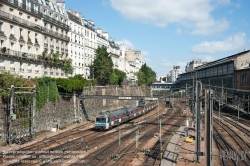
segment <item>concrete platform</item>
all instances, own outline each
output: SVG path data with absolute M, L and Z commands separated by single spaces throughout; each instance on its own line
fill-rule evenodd
M 181 126 L 178 130 L 173 136 L 170 141 L 170 142 L 167 147 L 162 158 L 161 162 L 161 166 L 176 166 L 179 155 L 179 149 L 181 145 L 180 143 L 179 145 L 179 139 L 183 134 L 183 136 L 185 135 L 185 131 L 183 130 L 187 127 L 185 126 Z

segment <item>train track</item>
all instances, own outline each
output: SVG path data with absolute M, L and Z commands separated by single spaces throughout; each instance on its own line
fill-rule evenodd
M 143 165 L 148 166 L 152 166 L 161 164 L 160 163 L 161 157 L 162 153 L 161 155 L 160 145 L 160 141 L 157 141 L 157 142 L 150 151 L 150 153 L 148 153 L 146 159 L 144 161 Z M 184 117 L 179 116 L 177 122 L 173 123 L 175 124 L 171 126 L 169 130 L 168 128 L 168 132 L 164 132 L 164 134 L 162 136 L 162 149 L 164 149 L 166 148 L 168 143 L 169 143 L 170 139 L 172 136 L 173 132 L 177 130 L 182 124 L 184 119 Z M 181 112 L 177 112 L 178 115 Z M 172 124 L 173 122 L 173 121 L 169 123 Z
M 128 131 L 128 128 L 125 129 L 129 132 L 121 138 L 121 142 L 126 145 L 125 147 L 121 146 L 119 148 L 118 143 L 118 139 L 114 141 L 110 144 L 108 144 L 104 147 L 95 152 L 90 155 L 85 157 L 82 161 L 85 161 L 85 164 L 88 164 L 92 166 L 97 165 L 105 165 L 107 161 L 111 160 L 110 156 L 115 155 L 117 155 L 118 150 L 119 152 L 119 154 L 123 154 L 130 150 L 131 152 L 132 147 L 135 147 L 134 142 L 135 142 L 133 138 L 135 135 L 136 126 L 132 124 L 133 125 L 130 125 L 132 130 Z M 147 118 L 148 122 L 151 123 L 155 121 L 157 117 L 156 115 L 158 115 L 158 112 L 157 112 L 155 113 L 154 113 L 148 117 Z M 142 126 L 140 129 L 140 131 L 144 129 L 145 129 L 146 126 Z M 138 120 L 134 120 L 134 123 L 138 122 Z M 161 108 L 160 113 L 164 112 L 163 111 Z M 81 159 L 80 161 L 79 159 L 78 163 L 81 162 Z M 152 110 L 155 111 L 156 109 Z
M 225 154 L 228 155 L 232 155 L 230 156 L 224 156 L 220 157 L 224 160 L 221 161 L 225 163 L 224 158 L 230 158 L 233 160 L 235 160 L 236 164 L 241 165 L 249 165 L 250 161 L 250 154 L 245 154 L 243 159 L 242 153 L 244 152 L 248 152 L 250 147 L 233 129 L 232 131 L 232 127 L 223 121 L 220 122 L 220 124 L 218 119 L 215 119 L 213 120 L 214 124 L 214 128 L 216 129 L 217 133 L 214 138 L 224 138 L 222 139 L 215 139 L 215 141 L 221 140 L 224 142 L 224 149 L 221 148 L 220 146 L 223 146 L 223 144 L 222 144 L 219 146 L 219 150 L 221 149 L 222 151 L 220 151 L 221 155 L 223 152 L 226 152 L 224 153 L 230 152 L 230 154 Z M 225 144 L 228 148 L 226 150 L 225 146 Z M 224 125 L 219 125 L 222 124 Z M 230 148 L 229 146 L 230 143 Z

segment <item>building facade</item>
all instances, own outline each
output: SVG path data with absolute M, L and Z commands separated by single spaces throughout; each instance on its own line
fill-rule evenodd
M 186 72 L 180 75 L 178 82 L 177 81 L 178 86 L 183 87 L 187 84 L 190 85 L 194 84 L 193 83 L 193 79 L 195 82 L 196 80 L 200 81 L 204 84 L 221 87 L 232 88 L 236 88 L 237 83 L 236 76 L 236 71 L 250 62 L 250 51 L 248 50 L 221 59 L 211 62 L 205 64 L 197 67 L 192 71 Z
M 199 59 L 197 60 L 193 60 L 187 63 L 187 64 L 185 68 L 185 72 L 188 72 L 193 70 L 197 67 L 206 63 L 208 62 L 203 62 Z
M 1 70 L 7 71 L 11 73 L 20 75 L 26 78 L 39 77 L 46 75 L 54 77 L 65 77 L 64 73 L 58 65 L 54 65 L 46 61 L 42 57 L 42 55 L 49 57 L 51 57 L 53 53 L 58 53 L 62 57 L 66 55 L 62 49 L 66 48 L 69 39 L 67 35 L 69 28 L 67 25 L 68 20 L 64 10 L 53 1 L 37 0 L 4 0 L 0 2 L 0 46 L 1 50 L 0 61 Z
M 180 66 L 173 66 L 173 70 L 170 71 L 167 79 L 168 81 L 169 82 L 174 83 L 178 80 L 177 79 L 182 72 L 180 68 Z
M 84 33 L 85 35 L 85 27 L 83 26 L 81 17 L 82 17 L 81 13 L 80 13 L 76 11 L 68 10 L 67 12 L 69 20 L 70 32 L 69 30 L 68 36 L 70 37 L 70 41 L 68 45 L 68 54 L 70 59 L 71 57 L 72 61 L 72 67 L 74 68 L 74 72 L 73 75 L 79 74 L 83 76 L 85 78 L 89 76 L 87 74 L 86 76 L 85 65 L 85 47 L 84 43 L 85 39 Z

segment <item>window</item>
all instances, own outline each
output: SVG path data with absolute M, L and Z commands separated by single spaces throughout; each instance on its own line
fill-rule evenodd
M 4 46 L 4 41 L 2 40 L 0 40 L 0 48 L 3 48 Z
M 248 86 L 248 75 L 247 74 L 243 74 L 242 77 L 242 86 Z
M 26 0 L 26 9 L 29 11 L 31 11 L 31 1 L 30 0 Z
M 22 54 L 23 49 L 23 45 L 20 45 L 20 51 Z
M 10 31 L 13 36 L 14 34 L 14 28 L 11 24 L 10 26 L 10 30 L 12 31 Z
M 4 23 L 0 22 L 0 32 L 4 31 L 3 30 L 3 24 Z
M 4 68 L 4 60 L 0 58 L 0 69 Z
M 31 47 L 28 47 L 28 54 L 32 53 L 31 52 Z
M 20 28 L 20 36 L 22 36 L 23 29 Z

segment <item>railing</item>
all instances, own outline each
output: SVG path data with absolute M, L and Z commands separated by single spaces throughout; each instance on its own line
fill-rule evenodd
M 54 35 L 58 37 L 60 37 L 66 40 L 67 40 L 71 39 L 66 35 L 60 34 L 59 33 L 52 30 L 48 29 L 44 27 L 43 26 L 42 31 L 43 31 L 49 34 Z
M 35 73 L 38 74 L 39 72 L 39 70 L 35 70 Z
M 43 17 L 48 20 L 52 22 L 53 23 L 57 24 L 64 27 L 65 28 L 69 29 L 69 26 L 66 24 L 59 21 L 48 16 L 44 14 Z
M 28 6 L 25 4 L 18 2 L 18 0 L 4 0 L 7 1 L 15 5 L 16 6 L 17 6 L 34 14 L 38 15 L 42 17 L 44 15 L 42 13 L 37 10 L 33 10 L 35 9 Z
M 15 57 L 23 57 L 33 59 L 37 59 L 37 55 L 23 52 L 11 50 L 7 51 L 5 53 Z
M 18 17 L 8 13 L 0 10 L 0 16 L 8 19 L 19 23 L 33 28 L 41 30 L 41 26 L 38 25 L 28 21 L 20 18 Z
M 32 71 L 32 69 L 28 69 L 28 73 L 31 73 Z
M 8 13 L 0 10 L 0 16 L 1 16 L 10 20 L 17 22 L 21 24 L 35 29 L 40 31 L 44 31 L 44 32 L 49 34 L 52 35 L 62 38 L 66 40 L 67 40 L 71 39 L 66 35 L 60 34 L 59 33 L 52 30 L 50 30 L 46 28 L 42 27 L 37 24 L 35 24 L 33 23 L 18 17 Z

